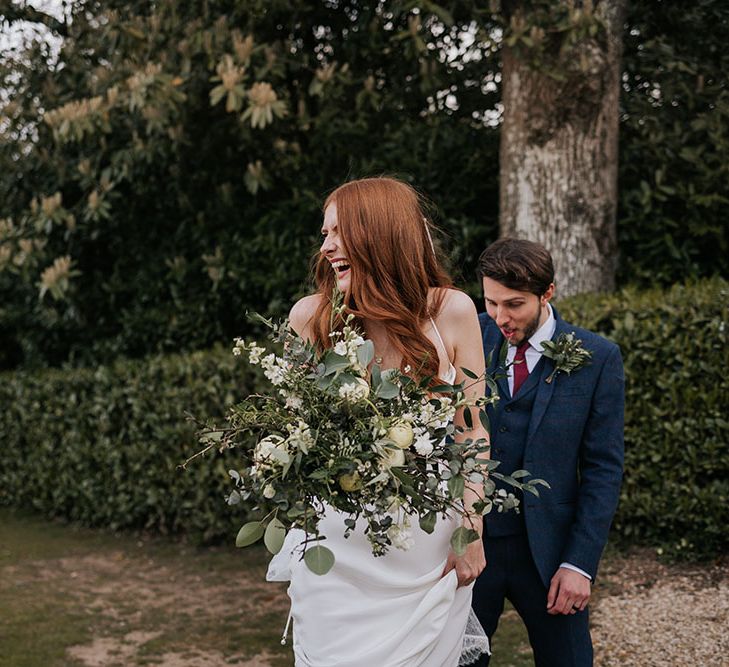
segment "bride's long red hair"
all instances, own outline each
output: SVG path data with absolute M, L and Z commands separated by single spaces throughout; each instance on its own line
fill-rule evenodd
M 361 327 L 363 320 L 383 322 L 393 345 L 402 356 L 401 369 L 410 366 L 412 375 L 438 377 L 439 361 L 437 350 L 422 331 L 423 321 L 438 314 L 445 294 L 443 290 L 437 290 L 430 304 L 428 300 L 429 289 L 450 287 L 453 283 L 437 257 L 419 195 L 412 187 L 394 178 L 378 177 L 351 181 L 334 190 L 325 201 L 323 210 L 335 203 L 339 235 L 350 266 L 350 287 L 343 297 L 348 311 L 352 313 Z M 314 341 L 321 348 L 330 347 L 331 297 L 336 286 L 336 278 L 328 260 L 320 254 L 314 268 L 314 277 L 317 290 L 323 297 L 312 321 Z M 335 328 L 341 328 L 341 323 L 335 323 Z

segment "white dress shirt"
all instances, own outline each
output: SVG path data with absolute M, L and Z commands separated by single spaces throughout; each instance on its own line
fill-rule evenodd
M 556 322 L 551 305 L 547 304 L 549 314 L 547 319 L 529 339 L 529 346 L 525 352 L 525 360 L 529 373 L 531 373 L 539 361 L 542 355 L 542 343 L 552 339 L 556 328 Z M 508 383 L 510 393 L 513 397 L 513 363 L 516 353 L 516 345 L 509 345 L 506 356 Z M 572 570 L 577 572 L 589 579 L 592 580 L 589 574 L 576 566 L 566 562 L 561 564 L 560 567 Z

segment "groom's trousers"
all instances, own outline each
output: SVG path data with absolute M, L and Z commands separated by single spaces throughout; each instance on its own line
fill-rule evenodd
M 590 667 L 593 663 L 593 653 L 588 624 L 588 610 L 570 615 L 551 615 L 547 613 L 547 598 L 548 590 L 543 583 L 532 558 L 526 534 L 484 538 L 487 567 L 475 582 L 472 606 L 490 639 L 496 630 L 506 599 L 510 601 L 525 623 L 534 655 L 536 667 Z M 486 667 L 489 663 L 489 656 L 484 656 L 479 662 L 473 663 L 478 667 Z

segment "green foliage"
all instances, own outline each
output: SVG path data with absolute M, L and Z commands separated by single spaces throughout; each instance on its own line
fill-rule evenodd
M 186 410 L 214 417 L 225 406 L 264 385 L 259 377 L 228 353 L 219 350 L 129 362 L 99 368 L 5 373 L 0 384 L 0 440 L 4 444 L 0 465 L 0 505 L 26 506 L 50 516 L 64 517 L 87 525 L 117 528 L 145 528 L 165 532 L 187 532 L 205 539 L 234 536 L 241 520 L 223 500 L 232 488 L 227 470 L 236 467 L 235 451 L 195 461 L 183 472 L 176 467 L 198 448 L 193 427 L 183 419 Z M 624 291 L 614 295 L 576 297 L 558 306 L 565 319 L 608 336 L 622 347 L 626 373 L 626 455 L 625 478 L 614 530 L 624 540 L 658 546 L 677 555 L 710 556 L 725 552 L 728 545 L 726 526 L 729 522 L 729 380 L 725 371 L 729 366 L 729 283 L 716 279 L 660 291 Z M 263 535 L 262 525 L 254 539 Z
M 434 199 L 455 267 L 463 267 L 467 290 L 479 291 L 471 273 L 480 250 L 497 236 L 500 73 L 499 49 L 505 42 L 534 62 L 570 52 L 584 39 L 602 39 L 604 31 L 591 3 L 431 1 L 389 0 L 378 3 L 240 0 L 233 2 L 86 1 L 67 4 L 72 20 L 61 22 L 19 3 L 2 3 L 1 26 L 25 19 L 43 22 L 62 43 L 57 61 L 43 40 L 30 41 L 27 50 L 0 54 L 0 218 L 0 368 L 54 364 L 95 365 L 115 357 L 204 348 L 245 332 L 245 310 L 283 314 L 304 288 L 309 258 L 317 245 L 321 202 L 330 189 L 347 178 L 389 172 L 411 181 Z M 667 284 L 690 276 L 729 275 L 729 227 L 725 223 L 729 158 L 726 28 L 729 9 L 723 0 L 687 2 L 626 2 L 619 168 L 620 281 Z M 581 58 L 567 59 L 579 69 Z
M 229 352 L 217 351 L 151 358 L 144 361 L 122 362 L 95 369 L 50 370 L 33 373 L 4 374 L 0 383 L 0 437 L 4 445 L 0 465 L 0 505 L 22 506 L 87 525 L 121 529 L 147 529 L 162 533 L 185 532 L 202 540 L 234 535 L 239 522 L 223 500 L 230 491 L 228 469 L 232 467 L 230 453 L 195 461 L 187 470 L 177 469 L 197 448 L 196 427 L 185 419 L 185 410 L 220 418 L 222 409 L 253 384 L 256 376 L 242 363 L 235 363 Z
M 665 290 L 638 291 L 626 290 L 615 295 L 577 297 L 559 305 L 560 314 L 569 321 L 605 335 L 619 344 L 624 357 L 626 379 L 625 476 L 614 531 L 627 541 L 659 545 L 672 555 L 711 556 L 724 553 L 729 546 L 729 421 L 729 283 L 716 279 Z
M 391 172 L 415 183 L 443 205 L 439 221 L 457 241 L 453 252 L 471 265 L 489 233 L 495 237 L 495 194 L 497 135 L 473 118 L 498 101 L 493 91 L 481 91 L 482 61 L 459 62 L 441 55 L 460 44 L 462 31 L 473 19 L 467 3 L 452 3 L 453 12 L 433 2 L 416 11 L 412 1 L 364 4 L 246 0 L 232 3 L 163 2 L 85 2 L 68 5 L 73 18 L 58 32 L 64 34 L 57 65 L 36 45 L 20 58 L 0 59 L 0 85 L 13 101 L 4 107 L 0 150 L 0 312 L 0 367 L 61 363 L 92 364 L 119 355 L 135 357 L 154 352 L 206 347 L 244 331 L 245 310 L 284 314 L 305 283 L 310 256 L 318 245 L 321 203 L 328 190 L 350 177 Z M 446 100 L 445 91 L 458 96 L 458 109 Z
M 700 0 L 692 3 L 668 2 L 628 2 L 627 30 L 624 35 L 624 65 L 621 124 L 618 229 L 621 252 L 620 281 L 669 284 L 692 276 L 729 275 L 729 238 L 726 212 L 729 201 L 729 53 L 724 45 L 729 18 L 729 5 L 721 0 Z

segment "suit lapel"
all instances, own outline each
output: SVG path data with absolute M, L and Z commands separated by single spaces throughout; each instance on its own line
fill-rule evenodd
M 553 394 L 555 382 L 547 383 L 546 380 L 554 368 L 554 364 L 552 360 L 543 356 L 541 370 L 530 420 L 527 437 L 527 445 L 536 431 L 545 413 Z M 556 321 L 555 330 L 551 340 L 555 342 L 561 334 L 567 332 L 568 327 L 553 307 L 554 316 Z

